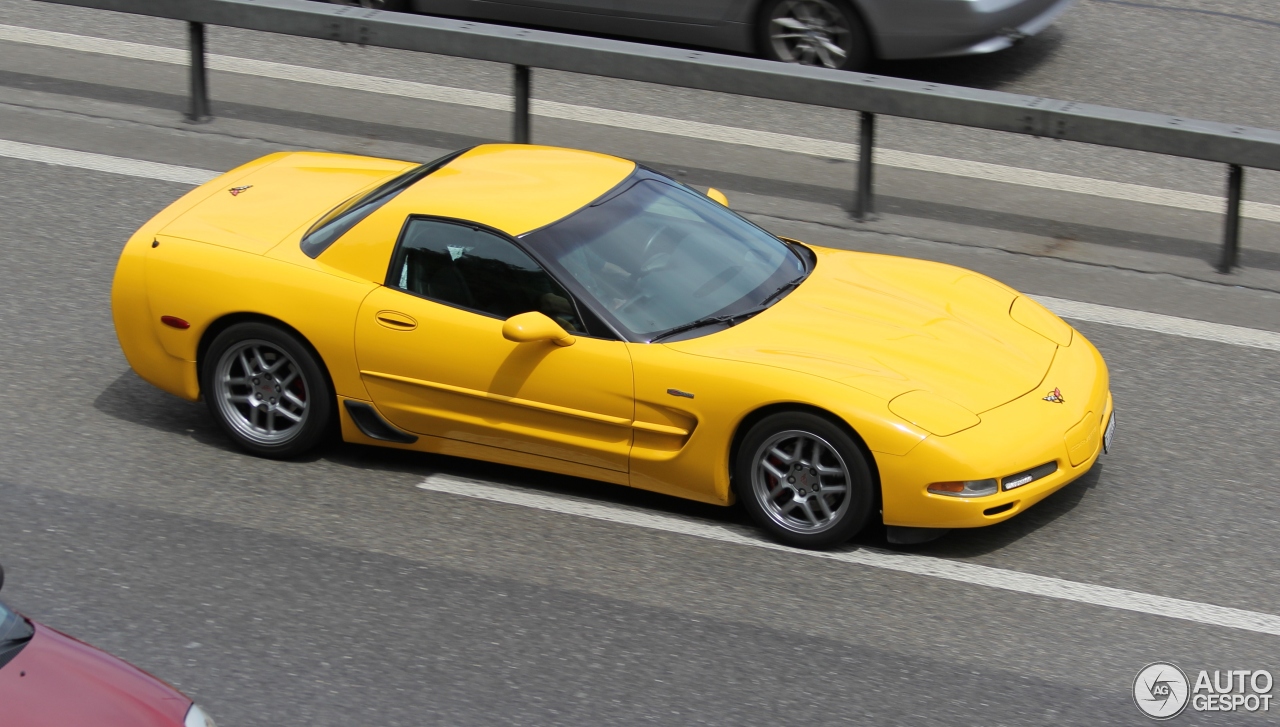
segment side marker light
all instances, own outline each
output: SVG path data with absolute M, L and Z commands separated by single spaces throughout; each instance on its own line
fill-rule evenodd
M 190 328 L 190 323 L 183 319 L 173 316 L 161 316 L 161 322 L 166 325 L 179 330 L 185 330 Z
M 1003 478 L 1002 483 L 1003 489 L 1006 491 L 1012 490 L 1043 478 L 1055 473 L 1058 469 L 1058 464 L 1055 460 L 1028 470 L 1008 476 Z

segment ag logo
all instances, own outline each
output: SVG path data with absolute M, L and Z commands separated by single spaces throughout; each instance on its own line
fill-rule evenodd
M 1184 672 L 1178 666 L 1165 662 L 1156 662 L 1144 667 L 1138 674 L 1133 683 L 1133 696 L 1135 703 L 1144 714 L 1156 720 L 1168 720 L 1180 714 L 1187 706 L 1189 695 L 1189 682 Z

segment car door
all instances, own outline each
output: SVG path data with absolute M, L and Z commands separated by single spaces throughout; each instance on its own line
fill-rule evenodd
M 620 13 L 626 16 L 675 22 L 698 24 L 713 24 L 725 20 L 731 8 L 738 0 L 614 0 L 615 5 Z
M 725 19 L 736 0 L 500 0 L 500 4 L 532 7 L 581 13 L 699 24 L 711 24 Z M 628 30 L 624 24 L 610 31 L 623 35 L 636 35 L 635 29 Z
M 362 377 L 379 411 L 397 427 L 416 433 L 512 450 L 623 472 L 627 471 L 634 406 L 631 362 L 625 342 L 588 336 L 573 298 L 512 240 L 488 229 L 456 221 L 414 216 L 407 222 L 394 255 L 388 283 L 370 294 L 363 303 L 357 319 L 356 345 Z M 567 347 L 548 340 L 516 344 L 503 337 L 504 319 L 530 310 L 545 313 L 576 337 Z

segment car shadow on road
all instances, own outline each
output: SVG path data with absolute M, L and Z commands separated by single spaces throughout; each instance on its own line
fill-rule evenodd
M 443 475 L 533 491 L 548 495 L 574 497 L 605 504 L 621 505 L 654 512 L 708 520 L 724 524 L 750 524 L 746 514 L 740 507 L 724 507 L 656 493 L 631 487 L 571 476 L 451 456 L 352 444 L 343 444 L 329 449 L 323 454 L 325 460 L 338 465 L 364 470 L 381 470 L 420 475 L 425 478 L 435 475 Z
M 590 501 L 721 524 L 768 539 L 764 532 L 754 527 L 746 511 L 739 505 L 724 507 L 593 480 L 451 456 L 339 442 L 335 439 L 308 455 L 295 459 L 299 463 L 322 461 L 353 470 L 391 472 L 426 477 L 438 474 L 538 492 L 547 495 L 579 498 Z M 934 542 L 913 546 L 889 545 L 883 525 L 872 524 L 842 549 L 879 548 L 946 558 L 967 558 L 995 552 L 1033 533 L 1072 511 L 1097 484 L 1104 468 L 1097 464 L 1087 475 L 1010 520 L 983 528 L 951 531 Z M 154 388 L 129 369 L 116 378 L 93 402 L 94 408 L 118 420 L 151 428 L 160 432 L 188 437 L 197 443 L 239 456 L 248 456 L 234 446 L 213 421 L 203 403 L 186 401 Z
M 116 419 L 171 433 L 201 433 L 205 430 L 211 430 L 213 426 L 202 403 L 187 401 L 163 392 L 140 378 L 136 373 L 129 369 L 123 372 L 96 397 L 93 403 L 95 409 Z M 196 436 L 201 442 L 205 441 L 202 437 Z
M 1005 50 L 987 54 L 916 60 L 877 61 L 871 70 L 878 74 L 921 81 L 993 90 L 999 90 L 1052 60 L 1066 41 L 1066 33 L 1058 26 L 1052 26 L 1041 33 Z
M 455 457 L 359 445 L 347 444 L 330 449 L 322 456 L 331 463 L 362 470 L 383 470 L 419 474 L 425 478 L 437 474 L 489 483 L 551 495 L 573 497 L 608 505 L 620 505 L 654 513 L 679 516 L 730 526 L 767 541 L 765 532 L 755 527 L 745 509 L 738 504 L 728 507 L 708 504 L 604 482 Z M 1086 475 L 1010 520 L 983 528 L 955 530 L 930 543 L 912 546 L 899 546 L 888 543 L 884 526 L 873 523 L 840 550 L 873 548 L 945 558 L 968 558 L 995 552 L 1034 533 L 1074 510 L 1098 483 L 1104 468 L 1099 463 Z
M 187 437 L 203 445 L 210 446 L 229 453 L 243 454 L 216 425 L 203 402 L 190 402 L 162 391 L 143 380 L 130 369 L 123 372 L 95 398 L 93 405 L 95 409 L 117 420 L 147 427 L 157 431 Z M 300 457 L 298 461 L 316 461 L 322 454 Z

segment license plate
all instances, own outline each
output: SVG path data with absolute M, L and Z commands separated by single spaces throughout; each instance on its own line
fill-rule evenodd
M 1110 415 L 1104 434 L 1103 439 L 1104 453 L 1109 453 L 1111 449 L 1116 423 L 1116 418 L 1114 412 Z

